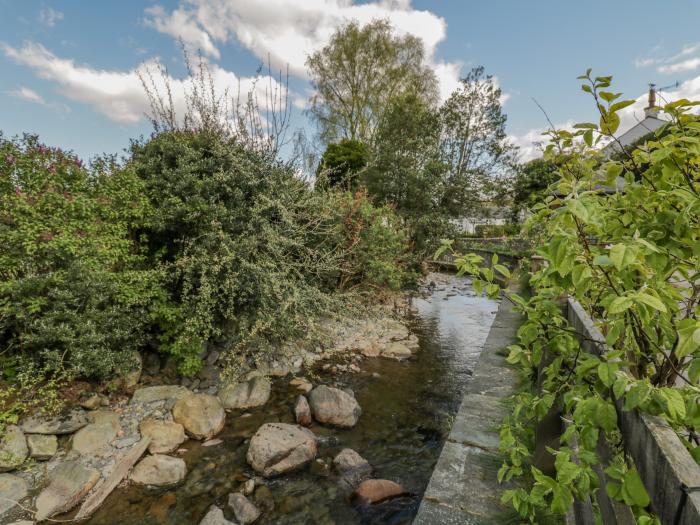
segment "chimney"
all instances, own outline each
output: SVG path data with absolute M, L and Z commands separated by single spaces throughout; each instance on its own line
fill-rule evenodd
M 644 110 L 646 117 L 651 117 L 656 118 L 658 114 L 658 110 L 656 106 L 656 93 L 655 84 L 649 84 L 648 105 Z

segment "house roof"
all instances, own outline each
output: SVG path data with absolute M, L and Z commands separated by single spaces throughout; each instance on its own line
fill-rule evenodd
M 620 135 L 617 140 L 609 143 L 603 148 L 603 152 L 609 155 L 620 150 L 620 145 L 625 148 L 633 144 L 641 138 L 648 134 L 657 131 L 668 122 L 658 118 L 656 110 L 645 109 L 645 118 Z

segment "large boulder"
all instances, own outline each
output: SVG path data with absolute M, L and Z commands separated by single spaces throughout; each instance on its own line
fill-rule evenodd
M 295 417 L 296 421 L 299 425 L 306 426 L 311 425 L 312 421 L 311 410 L 308 401 L 305 396 L 299 395 L 296 401 L 294 409 Z
M 400 342 L 391 342 L 384 347 L 381 351 L 381 356 L 392 359 L 400 360 L 410 358 L 412 354 L 411 350 L 404 343 Z
M 278 423 L 266 423 L 260 427 L 251 440 L 246 458 L 255 471 L 266 477 L 273 477 L 301 468 L 315 458 L 317 451 L 315 435 L 309 430 L 297 425 Z
M 219 433 L 223 429 L 225 421 L 225 411 L 220 401 L 217 397 L 206 394 L 191 394 L 178 400 L 173 407 L 172 413 L 174 421 L 182 425 L 187 433 L 194 438 L 202 440 L 208 439 Z
M 135 466 L 130 476 L 131 481 L 137 484 L 157 487 L 172 486 L 182 481 L 186 475 L 186 465 L 183 459 L 164 455 L 156 454 L 145 458 Z
M 41 461 L 49 460 L 56 454 L 58 446 L 57 436 L 53 435 L 30 434 L 26 436 L 30 455 L 34 459 Z
M 321 423 L 339 427 L 347 428 L 352 427 L 356 424 L 362 412 L 361 408 L 353 396 L 341 390 L 321 385 L 312 390 L 309 396 L 309 403 L 314 418 Z
M 161 385 L 142 388 L 135 391 L 130 403 L 134 404 L 145 404 L 157 401 L 163 401 L 178 400 L 190 394 L 190 392 L 186 387 L 178 385 Z
M 265 405 L 270 398 L 271 390 L 271 383 L 267 378 L 259 376 L 251 379 L 245 382 L 227 385 L 219 391 L 219 397 L 225 409 L 247 409 L 259 407 Z
M 167 454 L 174 451 L 187 439 L 185 434 L 184 427 L 180 424 L 175 422 L 150 419 L 140 422 L 139 429 L 142 437 L 147 437 L 151 439 L 148 450 L 152 454 Z
M 85 410 L 76 408 L 57 416 L 49 417 L 33 416 L 26 419 L 22 422 L 21 427 L 25 433 L 34 434 L 46 434 L 61 435 L 70 434 L 75 432 L 89 423 Z
M 231 493 L 228 498 L 228 504 L 233 511 L 237 521 L 242 525 L 248 525 L 254 523 L 261 516 L 261 511 L 242 494 L 240 493 Z
M 357 503 L 364 505 L 380 503 L 380 502 L 407 494 L 406 490 L 400 485 L 390 480 L 378 479 L 371 479 L 362 482 L 354 492 L 352 496 L 352 500 Z
M 72 448 L 80 454 L 87 455 L 93 454 L 110 443 L 117 437 L 120 427 L 112 421 L 108 420 L 90 424 L 80 429 L 72 438 Z
M 19 502 L 27 496 L 28 490 L 28 486 L 25 480 L 17 476 L 10 474 L 0 474 L 0 518 L 6 513 L 15 507 L 17 502 Z
M 70 461 L 59 464 L 50 474 L 50 483 L 39 495 L 36 500 L 36 509 L 35 520 L 39 522 L 53 516 L 70 510 L 90 491 L 100 478 L 100 474 L 97 470 L 87 467 L 76 461 Z
M 0 440 L 0 472 L 6 472 L 14 470 L 20 466 L 28 456 L 29 452 L 25 436 L 19 427 L 15 425 L 10 425 L 5 428 L 4 434 Z
M 202 520 L 199 525 L 238 525 L 233 522 L 229 521 L 225 519 L 223 511 L 219 508 L 213 505 L 208 511 Z

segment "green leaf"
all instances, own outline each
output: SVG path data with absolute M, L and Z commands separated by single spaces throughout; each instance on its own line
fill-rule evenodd
M 637 249 L 636 247 L 623 244 L 615 244 L 610 250 L 610 259 L 617 270 L 621 270 L 632 264 L 636 261 L 637 253 Z
M 610 106 L 610 111 L 614 111 L 612 112 L 618 111 L 627 107 L 635 103 L 635 100 L 627 100 L 623 101 L 617 102 Z
M 663 302 L 658 298 L 649 294 L 643 292 L 639 292 L 634 296 L 636 300 L 645 304 L 661 312 L 666 313 L 667 309 Z
M 586 224 L 589 221 L 590 215 L 586 207 L 582 201 L 578 199 L 572 199 L 567 201 L 567 207 L 570 211 L 570 212 Z
M 612 315 L 618 314 L 623 312 L 630 308 L 633 304 L 632 299 L 626 296 L 618 297 L 612 301 L 608 308 L 608 313 Z
M 650 503 L 650 498 L 642 482 L 638 472 L 636 469 L 629 469 L 624 476 L 622 486 L 622 495 L 624 500 L 628 505 L 632 505 L 640 507 L 647 507 Z
M 576 129 L 587 129 L 596 130 L 598 129 L 598 125 L 594 123 L 579 123 L 572 126 Z
M 700 347 L 700 322 L 694 319 L 685 319 L 678 322 L 678 342 L 675 351 L 676 354 L 679 359 L 691 354 Z
M 618 368 L 615 364 L 606 362 L 601 362 L 598 367 L 598 375 L 601 380 L 606 387 L 611 387 L 615 381 L 616 377 L 616 373 Z
M 492 267 L 502 275 L 507 278 L 510 278 L 511 275 L 510 272 L 506 266 L 500 264 L 496 264 Z
M 609 135 L 613 135 L 617 130 L 619 126 L 620 122 L 620 117 L 614 112 L 601 115 L 600 122 L 600 129 L 603 134 Z

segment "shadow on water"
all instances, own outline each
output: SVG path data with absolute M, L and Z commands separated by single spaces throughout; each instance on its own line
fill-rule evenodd
M 332 378 L 337 387 L 352 387 L 363 410 L 358 426 L 348 430 L 328 429 L 315 424 L 310 429 L 322 438 L 318 457 L 328 462 L 343 448 L 353 448 L 371 463 L 374 476 L 399 482 L 412 496 L 393 499 L 367 508 L 353 508 L 332 474 L 316 473 L 309 469 L 269 481 L 257 488 L 252 500 L 265 512 L 258 524 L 407 524 L 412 521 L 460 402 L 464 389 L 496 313 L 498 302 L 474 295 L 467 279 L 443 276 L 446 282 L 438 285 L 431 294 L 413 299 L 418 311 L 410 326 L 420 339 L 420 349 L 412 360 L 400 362 L 378 358 L 363 360 L 362 373 L 342 375 Z M 264 409 L 244 416 L 229 414 L 220 445 L 206 448 L 191 440 L 184 444 L 188 475 L 184 483 L 170 490 L 151 490 L 130 486 L 116 490 L 88 523 L 92 525 L 129 525 L 198 524 L 210 505 L 216 503 L 228 514 L 226 499 L 241 483 L 254 474 L 245 461 L 247 441 L 262 423 L 274 421 L 293 422 L 292 408 L 297 393 L 287 387 L 288 378 L 275 382 L 271 399 Z

